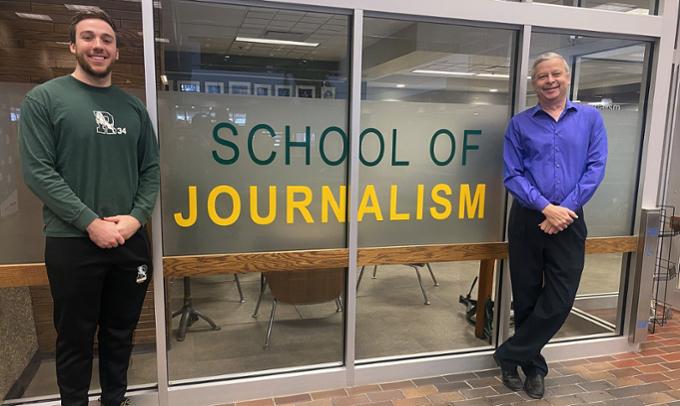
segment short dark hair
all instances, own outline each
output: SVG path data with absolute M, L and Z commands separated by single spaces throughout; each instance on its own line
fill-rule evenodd
M 76 25 L 81 21 L 88 19 L 99 19 L 104 21 L 110 25 L 115 34 L 117 34 L 117 29 L 115 24 L 113 20 L 108 13 L 101 10 L 88 10 L 84 11 L 81 11 L 75 14 L 72 19 L 69 29 L 69 39 L 71 43 L 76 43 Z

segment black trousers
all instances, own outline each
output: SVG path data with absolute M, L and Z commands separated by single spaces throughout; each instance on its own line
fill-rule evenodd
M 509 260 L 513 297 L 515 328 L 515 334 L 497 349 L 496 355 L 502 366 L 507 368 L 521 366 L 526 375 L 547 375 L 548 371 L 547 363 L 541 354 L 542 349 L 564 324 L 572 308 L 584 265 L 587 230 L 582 210 L 577 211 L 578 218 L 567 229 L 552 235 L 545 234 L 538 226 L 545 218 L 542 213 L 525 208 L 514 201 L 511 209 L 508 228 L 509 252 Z
M 101 249 L 87 238 L 46 237 L 45 260 L 54 306 L 54 324 L 57 332 L 56 353 L 57 381 L 63 406 L 86 406 L 92 371 L 94 336 L 98 329 L 99 376 L 102 393 L 101 401 L 105 406 L 113 405 L 117 406 L 122 402 L 127 386 L 127 373 L 132 347 L 132 337 L 138 321 L 146 291 L 151 277 L 151 262 L 148 240 L 144 232 L 140 231 L 119 247 L 112 249 Z M 147 280 L 142 281 L 144 272 Z

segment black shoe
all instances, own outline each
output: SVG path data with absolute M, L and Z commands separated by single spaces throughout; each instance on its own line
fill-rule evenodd
M 539 374 L 528 376 L 527 377 L 524 384 L 524 389 L 528 396 L 534 399 L 539 399 L 543 398 L 545 390 L 544 377 Z
M 494 360 L 501 370 L 502 381 L 505 386 L 510 389 L 514 391 L 520 391 L 523 387 L 523 383 L 520 377 L 516 367 L 512 368 L 504 368 L 500 361 L 494 353 L 493 358 Z

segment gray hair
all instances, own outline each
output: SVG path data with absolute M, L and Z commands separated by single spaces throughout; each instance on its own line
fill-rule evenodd
M 536 73 L 536 69 L 538 65 L 546 61 L 553 59 L 560 59 L 563 63 L 566 74 L 570 74 L 570 67 L 565 58 L 561 55 L 557 53 L 553 52 L 547 52 L 540 55 L 535 59 L 530 72 L 530 75 L 533 80 Z

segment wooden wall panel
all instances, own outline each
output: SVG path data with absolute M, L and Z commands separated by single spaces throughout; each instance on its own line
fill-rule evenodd
M 63 1 L 40 0 L 40 2 L 24 1 L 20 2 L 10 1 L 0 1 L 0 81 L 15 82 L 41 83 L 53 78 L 71 73 L 76 63 L 67 46 L 56 42 L 67 42 L 70 22 L 74 12 L 66 8 Z M 113 1 L 84 2 L 84 4 L 97 5 L 110 13 L 119 29 L 118 37 L 121 56 L 114 69 L 113 83 L 122 87 L 144 89 L 143 47 L 142 38 L 138 33 L 141 29 L 141 5 L 137 2 Z M 18 18 L 15 11 L 49 15 L 53 21 L 42 21 Z

